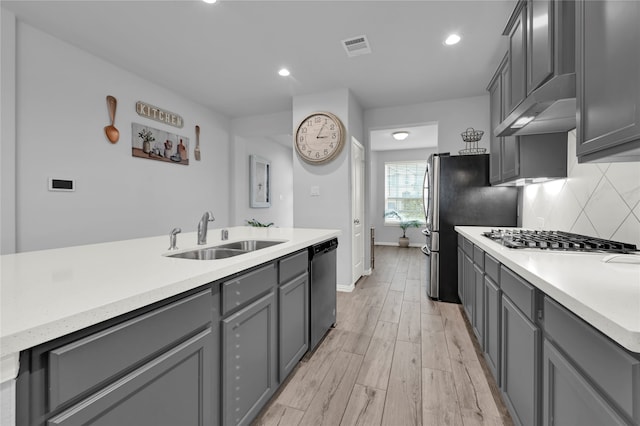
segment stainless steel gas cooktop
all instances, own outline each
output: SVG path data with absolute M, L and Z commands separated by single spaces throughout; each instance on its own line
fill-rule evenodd
M 528 230 L 522 229 L 493 229 L 489 232 L 484 232 L 483 235 L 504 246 L 515 249 L 530 248 L 553 250 L 618 253 L 629 253 L 638 251 L 636 245 L 577 234 L 560 231 Z

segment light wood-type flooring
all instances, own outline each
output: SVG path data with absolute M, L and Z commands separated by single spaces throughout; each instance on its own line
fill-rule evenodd
M 497 389 L 459 305 L 432 301 L 426 297 L 424 285 L 425 257 L 419 249 L 375 246 L 375 266 L 372 275 L 360 279 L 352 293 L 339 292 L 337 302 L 337 323 L 314 353 L 301 362 L 255 421 L 253 425 L 367 425 L 390 425 L 394 426 L 417 425 L 513 425 Z

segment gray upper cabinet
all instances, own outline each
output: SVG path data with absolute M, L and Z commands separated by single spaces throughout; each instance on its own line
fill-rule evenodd
M 508 65 L 510 72 L 510 87 L 507 108 L 505 115 L 509 113 L 523 101 L 527 93 L 526 65 L 527 33 L 527 13 L 526 2 L 522 1 L 518 5 L 512 16 L 512 17 L 505 30 L 504 34 L 508 35 L 509 43 Z
M 527 3 L 527 58 L 526 62 L 527 66 L 527 94 L 529 94 L 538 87 L 546 80 L 553 75 L 554 70 L 553 55 L 554 51 L 553 46 L 553 32 L 554 10 L 552 0 L 529 0 Z
M 618 161 L 640 161 L 640 1 L 607 1 L 579 0 L 576 6 L 577 37 L 576 41 L 577 57 L 576 77 L 577 83 L 577 153 L 579 162 Z

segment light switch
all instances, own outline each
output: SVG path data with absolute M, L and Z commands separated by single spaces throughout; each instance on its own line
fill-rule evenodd
M 310 195 L 313 196 L 320 196 L 320 191 L 319 186 L 311 186 L 310 191 Z

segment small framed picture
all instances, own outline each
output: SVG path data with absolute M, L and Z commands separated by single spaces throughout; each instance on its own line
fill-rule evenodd
M 269 208 L 271 199 L 270 194 L 270 161 L 256 155 L 250 155 L 250 208 Z

